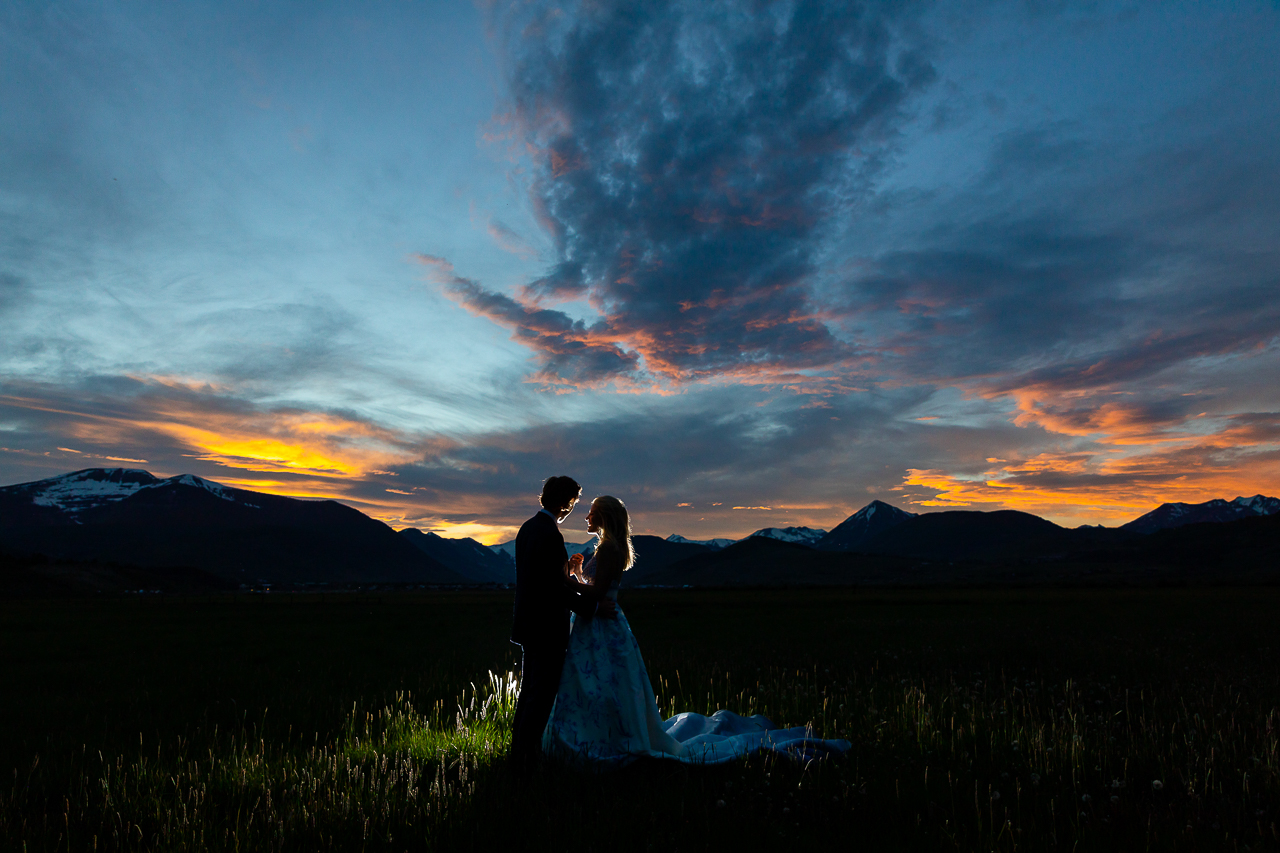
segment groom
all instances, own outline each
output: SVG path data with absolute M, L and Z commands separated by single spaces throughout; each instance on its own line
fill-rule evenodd
M 570 631 L 569 611 L 573 610 L 581 618 L 614 618 L 613 603 L 608 598 L 598 603 L 571 590 L 564 573 L 568 555 L 558 525 L 568 517 L 581 494 L 581 486 L 569 476 L 554 476 L 545 481 L 540 498 L 542 509 L 522 525 L 515 544 L 516 594 L 511 642 L 522 646 L 522 667 L 520 689 L 513 726 L 511 752 L 513 759 L 527 765 L 540 754 L 542 737 L 557 694 Z

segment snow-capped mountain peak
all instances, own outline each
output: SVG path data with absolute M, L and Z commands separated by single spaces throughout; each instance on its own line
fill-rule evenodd
M 1121 527 L 1126 530 L 1140 534 L 1149 534 L 1158 530 L 1179 527 L 1187 524 L 1213 522 L 1225 522 L 1248 517 L 1280 513 L 1280 498 L 1270 497 L 1259 494 L 1249 498 L 1238 497 L 1233 500 L 1214 499 L 1198 504 L 1176 503 L 1166 503 Z
M 878 510 L 896 515 L 903 515 L 907 517 L 915 517 L 918 513 L 905 511 L 879 500 L 874 500 L 845 520 L 859 519 L 869 521 L 876 514 Z
M 756 537 L 762 537 L 775 539 L 781 541 L 801 544 L 811 546 L 827 534 L 826 530 L 804 527 L 774 528 L 770 527 L 755 531 L 747 538 Z
M 1251 510 L 1256 514 L 1265 515 L 1274 514 L 1280 510 L 1280 499 L 1258 494 L 1252 497 L 1247 498 L 1240 496 L 1229 502 L 1233 505 Z
M 856 550 L 864 546 L 880 533 L 905 521 L 915 517 L 916 513 L 905 511 L 879 500 L 874 500 L 840 523 L 815 546 L 821 549 L 832 550 Z
M 141 470 L 116 468 L 112 469 L 86 469 L 15 487 L 30 494 L 33 503 L 40 506 L 47 506 L 71 513 L 125 499 L 143 488 L 153 487 L 160 481 L 148 472 Z
M 124 500 L 143 490 L 176 486 L 200 488 L 224 500 L 235 501 L 230 491 L 220 484 L 187 473 L 161 480 L 145 470 L 117 468 L 96 468 L 82 470 L 34 482 L 7 487 L 14 492 L 29 495 L 33 504 L 56 509 L 74 516 L 87 510 Z
M 233 501 L 235 500 L 227 488 L 215 482 L 206 480 L 197 476 L 189 474 L 184 474 L 167 479 L 155 485 L 160 486 L 171 484 L 186 485 L 203 489 L 224 500 Z
M 671 534 L 666 539 L 666 541 L 679 544 L 688 544 L 705 545 L 718 550 L 733 544 L 735 540 L 723 538 L 718 538 L 706 540 L 693 540 L 677 534 Z

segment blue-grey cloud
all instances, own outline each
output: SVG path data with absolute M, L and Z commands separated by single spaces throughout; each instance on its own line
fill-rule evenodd
M 1252 144 L 1235 141 L 1236 129 L 1202 116 L 1203 125 L 1185 127 L 1172 117 L 1159 124 L 1160 139 L 1083 139 L 1080 127 L 1048 126 L 1013 133 L 993 146 L 986 168 L 972 183 L 944 198 L 886 200 L 898 245 L 879 245 L 858 271 L 827 292 L 833 311 L 862 330 L 886 356 L 882 375 L 947 383 L 972 382 L 995 394 L 1033 385 L 1065 391 L 1134 388 L 1160 373 L 1205 359 L 1260 352 L 1280 339 L 1280 303 L 1270 296 L 1280 285 L 1280 193 L 1254 192 L 1253 186 L 1280 187 L 1280 163 L 1265 153 L 1280 135 L 1280 115 L 1263 114 L 1253 123 Z
M 911 16 L 901 4 L 804 2 L 748 9 L 735 4 L 680 2 L 585 4 L 568 8 L 520 8 L 501 19 L 513 120 L 535 155 L 532 200 L 555 241 L 558 258 L 550 272 L 525 287 L 524 301 L 587 299 L 601 317 L 587 332 L 642 359 L 580 369 L 574 363 L 596 354 L 567 352 L 554 338 L 525 337 L 532 349 L 545 354 L 544 370 L 572 379 L 584 373 L 646 371 L 674 382 L 728 372 L 819 368 L 847 358 L 855 348 L 832 334 L 808 287 L 830 218 L 849 215 L 884 162 L 913 94 L 928 86 L 935 74 L 921 39 L 902 23 Z M 507 325 L 515 325 L 509 312 L 471 293 L 467 306 Z

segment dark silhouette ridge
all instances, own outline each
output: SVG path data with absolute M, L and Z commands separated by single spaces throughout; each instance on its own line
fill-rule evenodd
M 919 515 L 895 524 L 869 539 L 860 550 L 870 553 L 934 560 L 996 559 L 1021 556 L 1069 547 L 1069 531 L 1040 517 L 1017 511 L 1004 510 L 995 512 L 949 511 Z
M 494 583 L 507 584 L 515 582 L 515 563 L 472 538 L 448 539 L 431 532 L 424 532 L 410 527 L 399 531 L 400 535 L 420 550 L 456 574 L 476 583 Z
M 1258 494 L 1251 498 L 1238 497 L 1231 501 L 1216 499 L 1198 504 L 1168 503 L 1125 524 L 1120 529 L 1139 534 L 1150 534 L 1159 530 L 1175 528 L 1191 524 L 1210 522 L 1224 522 L 1259 516 L 1273 515 L 1280 512 L 1280 498 L 1269 497 Z
M 1280 582 L 1280 514 L 1228 522 L 1193 524 L 1144 536 L 1113 529 L 1066 529 L 1023 513 L 938 513 L 911 520 L 938 519 L 919 527 L 914 540 L 906 523 L 895 526 L 880 544 L 886 551 L 828 552 L 761 538 L 745 540 L 719 552 L 687 558 L 645 578 L 647 584 L 668 586 L 939 585 L 1105 585 L 1272 584 Z M 955 549 L 948 547 L 948 536 L 960 531 Z
M 632 541 L 636 556 L 636 563 L 623 575 L 623 585 L 630 586 L 645 582 L 646 578 L 678 561 L 698 555 L 715 552 L 711 546 L 687 542 L 672 542 L 652 535 L 634 535 Z
M 818 549 L 840 551 L 859 551 L 878 535 L 901 523 L 917 516 L 917 514 L 905 511 L 879 500 L 875 500 L 842 522 L 820 539 L 815 545 Z
M 0 544 L 11 552 L 42 554 L 56 560 L 101 561 L 146 567 L 187 566 L 239 583 L 464 583 L 463 579 L 398 536 L 386 525 L 335 501 L 308 501 L 224 487 L 188 475 L 162 480 L 142 471 L 121 473 L 121 469 L 91 469 L 48 480 L 0 489 Z
M 107 591 L 143 588 L 176 591 L 236 587 L 242 584 L 468 584 L 509 582 L 515 567 L 508 557 L 469 539 L 448 539 L 408 528 L 399 532 L 336 501 L 308 501 L 230 488 L 189 475 L 160 479 L 142 470 L 88 469 L 41 481 L 0 488 L 0 553 L 0 590 Z M 1077 583 L 1244 583 L 1280 581 L 1280 500 L 1261 496 L 1193 505 L 1168 504 L 1120 528 L 1084 527 L 1069 529 L 1018 511 L 951 511 L 914 515 L 874 500 L 812 546 L 754 535 L 724 548 L 641 535 L 633 537 L 638 562 L 623 578 L 627 586 Z M 1166 526 L 1146 535 L 1138 531 L 1157 522 Z

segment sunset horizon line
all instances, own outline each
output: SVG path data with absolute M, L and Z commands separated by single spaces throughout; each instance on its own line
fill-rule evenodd
M 346 505 L 395 529 L 410 528 L 451 538 L 471 538 L 489 547 L 514 540 L 520 522 L 447 521 L 441 517 L 444 513 L 415 517 L 403 511 L 389 511 L 387 506 L 332 490 L 292 488 L 284 482 L 200 474 L 190 470 L 174 471 L 117 465 L 102 465 L 85 467 L 14 483 L 0 484 L 0 488 L 12 488 L 69 476 L 88 471 L 139 472 L 163 480 L 192 476 L 223 487 L 300 500 L 332 500 Z M 830 530 L 877 501 L 918 514 L 958 510 L 988 512 L 1012 510 L 1036 516 L 1065 528 L 1087 526 L 1116 528 L 1167 504 L 1199 504 L 1214 500 L 1230 502 L 1268 496 L 1262 488 L 1250 495 L 1245 489 L 1232 498 L 1221 492 L 1199 500 L 1163 500 L 1122 516 L 1117 512 L 1111 518 L 1116 524 L 1063 524 L 1050 513 L 1041 513 L 990 501 L 965 503 L 940 500 L 894 501 L 892 496 L 870 496 L 866 503 L 852 510 L 839 509 L 844 515 L 834 522 L 817 520 L 812 517 L 778 517 L 777 513 L 789 514 L 794 510 L 838 509 L 834 505 L 827 507 L 796 507 L 780 502 L 775 505 L 731 506 L 728 512 L 775 513 L 762 518 L 770 523 L 748 525 L 728 533 L 722 528 L 712 533 L 703 532 L 690 535 L 689 525 L 662 534 L 654 527 L 635 528 L 634 535 L 680 536 L 700 540 L 723 539 L 741 540 L 762 529 L 796 527 Z M 570 516 L 563 525 L 566 540 L 581 544 L 592 537 L 583 529 L 580 537 L 573 538 L 574 516 Z M 90 457 L 147 465 L 146 460 L 109 456 Z M 699 505 L 681 501 L 672 509 L 698 511 Z M 67 448 L 57 448 L 64 452 L 81 453 Z M 529 505 L 536 505 L 536 494 Z

